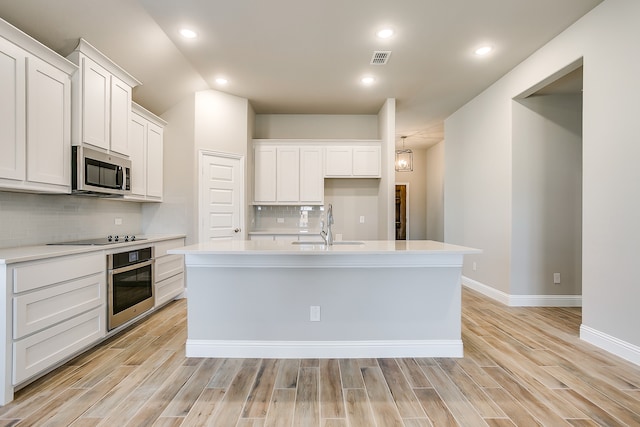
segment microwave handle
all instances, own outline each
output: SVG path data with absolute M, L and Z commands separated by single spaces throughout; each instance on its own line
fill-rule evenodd
M 120 166 L 117 167 L 116 178 L 116 184 L 118 188 L 122 189 L 123 187 L 124 176 L 123 173 L 123 168 Z

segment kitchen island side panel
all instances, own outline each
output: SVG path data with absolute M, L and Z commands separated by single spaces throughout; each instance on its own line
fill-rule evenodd
M 189 293 L 188 306 L 188 342 L 209 343 L 225 342 L 225 346 L 235 342 L 284 343 L 289 346 L 299 343 L 329 343 L 342 342 L 346 345 L 371 342 L 397 343 L 418 342 L 459 343 L 458 353 L 461 348 L 461 302 L 460 267 L 455 267 L 305 268 L 257 268 L 192 266 L 187 268 Z M 310 321 L 311 306 L 320 306 L 320 321 Z M 426 357 L 437 354 L 422 354 Z

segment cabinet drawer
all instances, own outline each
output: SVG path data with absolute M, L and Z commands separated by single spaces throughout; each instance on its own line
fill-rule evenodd
M 184 291 L 184 273 L 181 273 L 170 278 L 156 284 L 155 295 L 155 305 L 158 306 L 174 298 Z
M 184 239 L 180 238 L 178 239 L 169 240 L 165 241 L 161 241 L 154 244 L 154 256 L 156 259 L 167 255 L 167 251 L 171 249 L 183 247 L 184 245 Z
M 61 258 L 56 258 L 54 260 L 22 265 L 18 265 L 13 268 L 13 287 L 15 293 L 19 293 L 94 274 L 99 273 L 105 274 L 106 270 L 106 256 L 101 252 L 87 256 L 73 256 Z
M 18 339 L 53 325 L 96 307 L 103 306 L 105 299 L 104 293 L 105 285 L 105 274 L 101 273 L 70 282 L 19 296 L 13 299 L 14 305 L 14 339 Z
M 169 255 L 155 260 L 155 283 L 159 282 L 184 271 L 184 259 L 182 255 Z
M 15 385 L 53 366 L 59 362 L 71 356 L 105 336 L 105 310 L 101 306 L 86 313 L 13 343 L 14 368 L 13 375 L 13 384 Z

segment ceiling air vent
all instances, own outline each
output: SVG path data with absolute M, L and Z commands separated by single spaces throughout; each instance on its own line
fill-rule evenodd
M 373 65 L 385 65 L 388 61 L 389 58 L 391 54 L 391 51 L 374 51 L 371 60 L 370 64 Z

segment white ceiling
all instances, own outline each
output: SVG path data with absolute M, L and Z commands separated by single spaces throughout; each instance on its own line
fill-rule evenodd
M 442 140 L 444 119 L 602 1 L 598 0 L 399 0 L 394 2 L 375 0 L 228 0 L 0 0 L 0 16 L 62 55 L 70 54 L 80 37 L 84 38 L 145 84 L 134 90 L 134 100 L 158 115 L 196 91 L 210 88 L 247 98 L 258 114 L 376 114 L 386 98 L 396 98 L 398 144 L 402 135 L 408 135 L 406 146 L 414 148 L 424 147 Z M 373 50 L 392 50 L 388 65 L 369 65 Z M 197 40 L 184 40 L 177 34 L 180 26 L 190 26 L 200 34 Z M 495 50 L 485 57 L 476 57 L 472 51 L 484 42 L 493 45 Z M 386 25 L 397 31 L 390 40 L 378 40 L 374 33 Z M 377 83 L 364 88 L 358 81 L 365 73 L 374 76 Z M 224 89 L 216 85 L 214 78 L 222 75 L 230 80 Z

